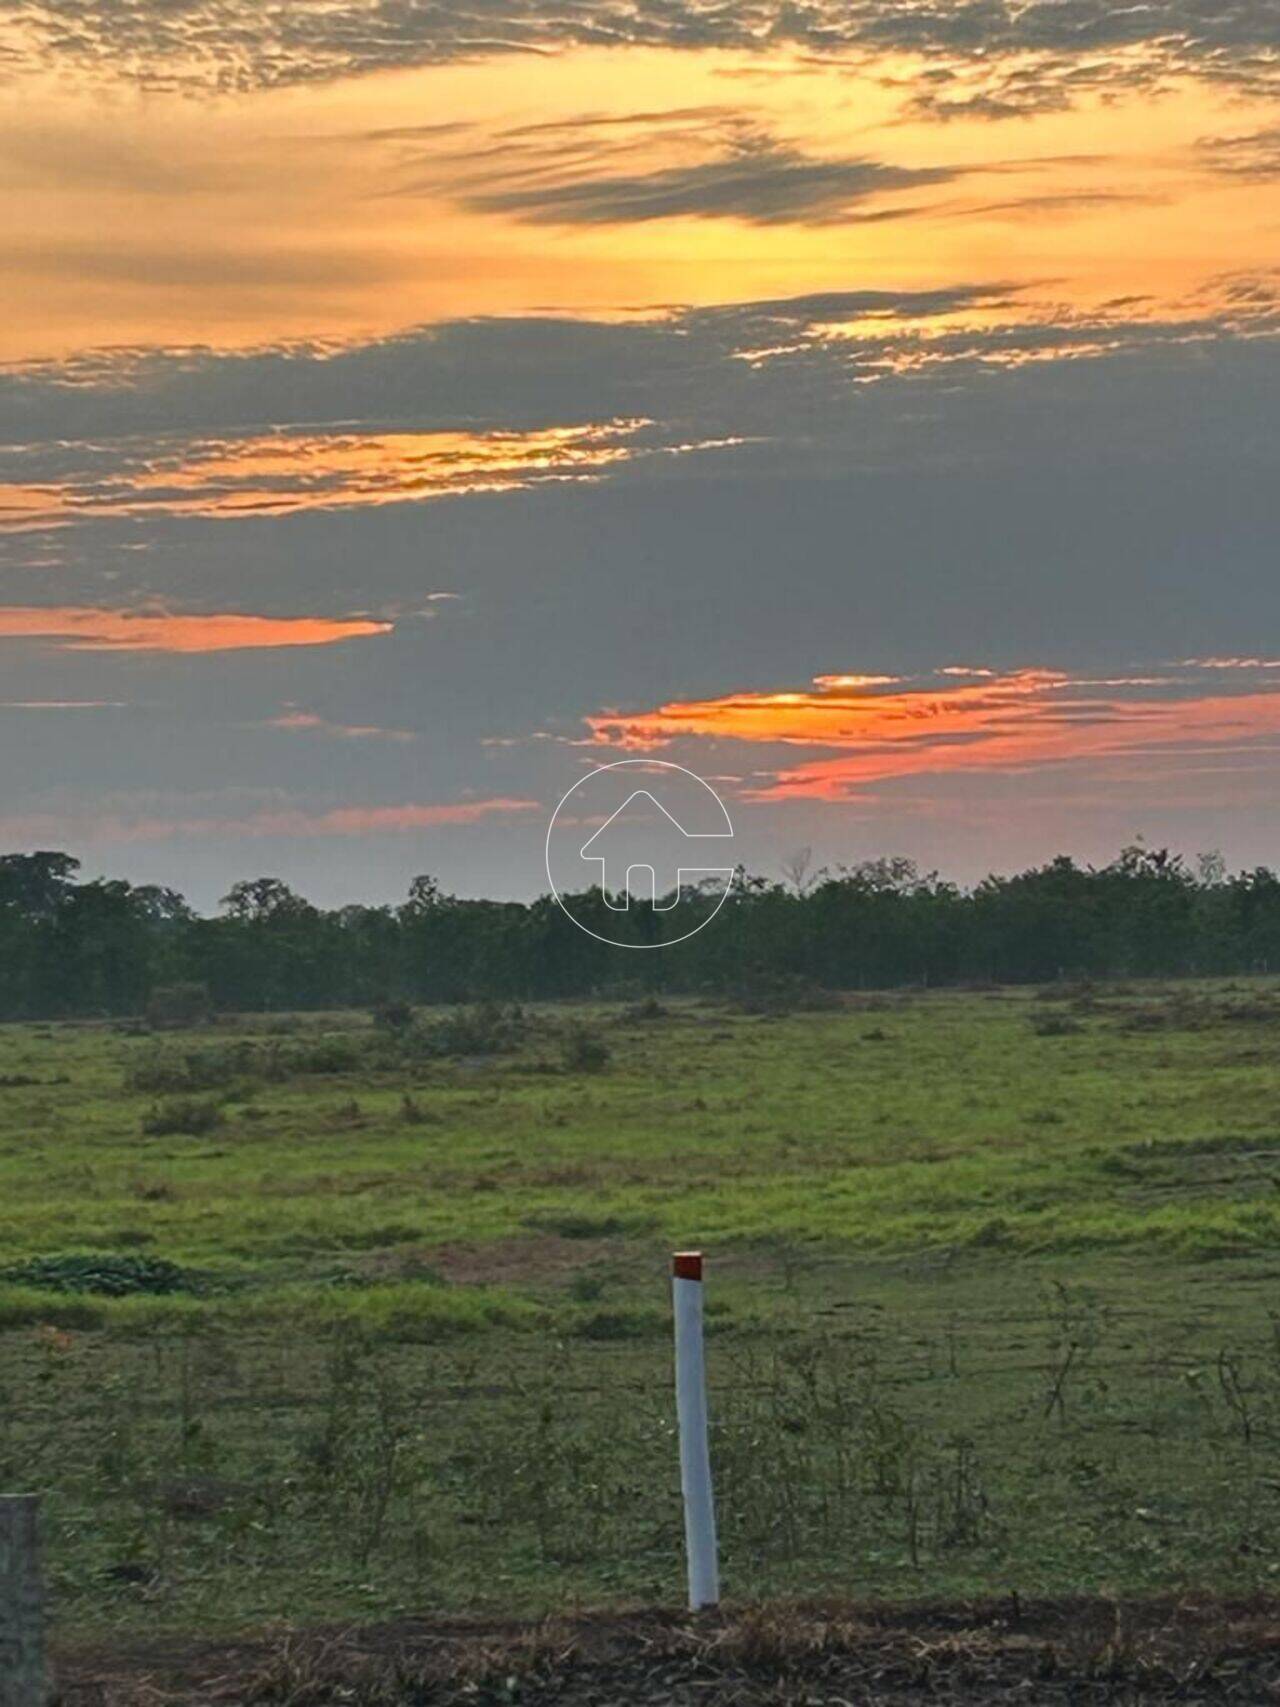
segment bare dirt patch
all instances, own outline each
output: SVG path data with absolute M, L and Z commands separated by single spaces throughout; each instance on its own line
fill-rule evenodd
M 952 1707 L 1010 1704 L 1262 1703 L 1280 1701 L 1280 1600 L 1270 1597 L 1234 1600 L 1189 1596 L 1132 1601 L 1080 1597 L 1028 1603 L 1017 1600 L 891 1608 L 834 1603 L 777 1604 L 694 1618 L 661 1611 L 590 1615 L 529 1625 L 458 1620 L 414 1621 L 350 1630 L 281 1631 L 235 1644 L 164 1642 L 113 1651 L 67 1651 L 58 1658 L 57 1679 L 60 1707 L 184 1707 L 207 1703 L 317 1707 L 340 1702 L 362 1707 L 520 1703 L 528 1707 L 839 1707 L 900 1707 L 925 1701 Z
M 527 1236 L 472 1243 L 458 1242 L 424 1248 L 416 1255 L 449 1282 L 463 1285 L 520 1286 L 561 1284 L 579 1272 L 607 1260 L 612 1265 L 624 1264 L 629 1253 L 627 1245 L 615 1237 L 567 1237 L 552 1233 L 532 1233 Z

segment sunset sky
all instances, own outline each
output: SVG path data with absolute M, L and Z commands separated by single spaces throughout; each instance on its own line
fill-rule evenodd
M 651 754 L 713 780 L 734 815 L 740 858 L 768 876 L 803 845 L 819 865 L 903 852 L 962 881 L 1066 852 L 1099 861 L 1135 837 L 1280 866 L 1280 0 L 728 0 L 0 0 L 0 212 L 6 232 L 0 320 L 0 848 L 64 847 L 95 873 L 172 883 L 207 908 L 238 878 L 270 872 L 321 902 L 397 900 L 420 871 L 462 894 L 537 894 L 548 815 L 586 767 Z

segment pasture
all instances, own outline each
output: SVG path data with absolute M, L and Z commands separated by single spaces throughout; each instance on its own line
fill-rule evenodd
M 1280 984 L 1258 981 L 871 995 L 837 1002 L 644 1002 L 477 1013 L 229 1018 L 187 1033 L 93 1024 L 7 1026 L 0 1034 L 0 1482 L 44 1491 L 48 1572 L 62 1631 L 238 1631 L 267 1623 L 464 1611 L 511 1614 L 680 1600 L 682 1574 L 666 1283 L 670 1249 L 693 1243 L 708 1251 L 711 1403 L 726 1594 L 734 1599 L 827 1592 L 875 1598 L 1270 1588 L 1280 1573 Z

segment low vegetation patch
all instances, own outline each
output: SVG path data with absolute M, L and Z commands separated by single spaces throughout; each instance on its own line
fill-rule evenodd
M 117 1298 L 140 1295 L 163 1296 L 190 1290 L 190 1277 L 175 1263 L 158 1258 L 104 1253 L 73 1253 L 38 1257 L 0 1269 L 0 1283 L 43 1291 L 85 1293 Z
M 527 1019 L 520 1005 L 485 1002 L 469 1008 L 460 1008 L 424 1026 L 415 1042 L 424 1054 L 450 1057 L 484 1056 L 510 1052 L 518 1047 L 527 1034 Z
M 142 1132 L 149 1136 L 180 1134 L 196 1136 L 210 1132 L 222 1123 L 224 1116 L 220 1103 L 212 1098 L 171 1097 L 155 1104 L 142 1121 Z
M 607 1067 L 612 1057 L 612 1050 L 600 1031 L 581 1024 L 573 1024 L 565 1036 L 562 1045 L 562 1059 L 565 1070 L 572 1073 L 600 1073 Z

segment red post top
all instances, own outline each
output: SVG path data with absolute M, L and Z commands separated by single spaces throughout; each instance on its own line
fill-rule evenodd
M 678 1252 L 673 1255 L 672 1271 L 675 1278 L 702 1281 L 702 1253 L 694 1251 Z

